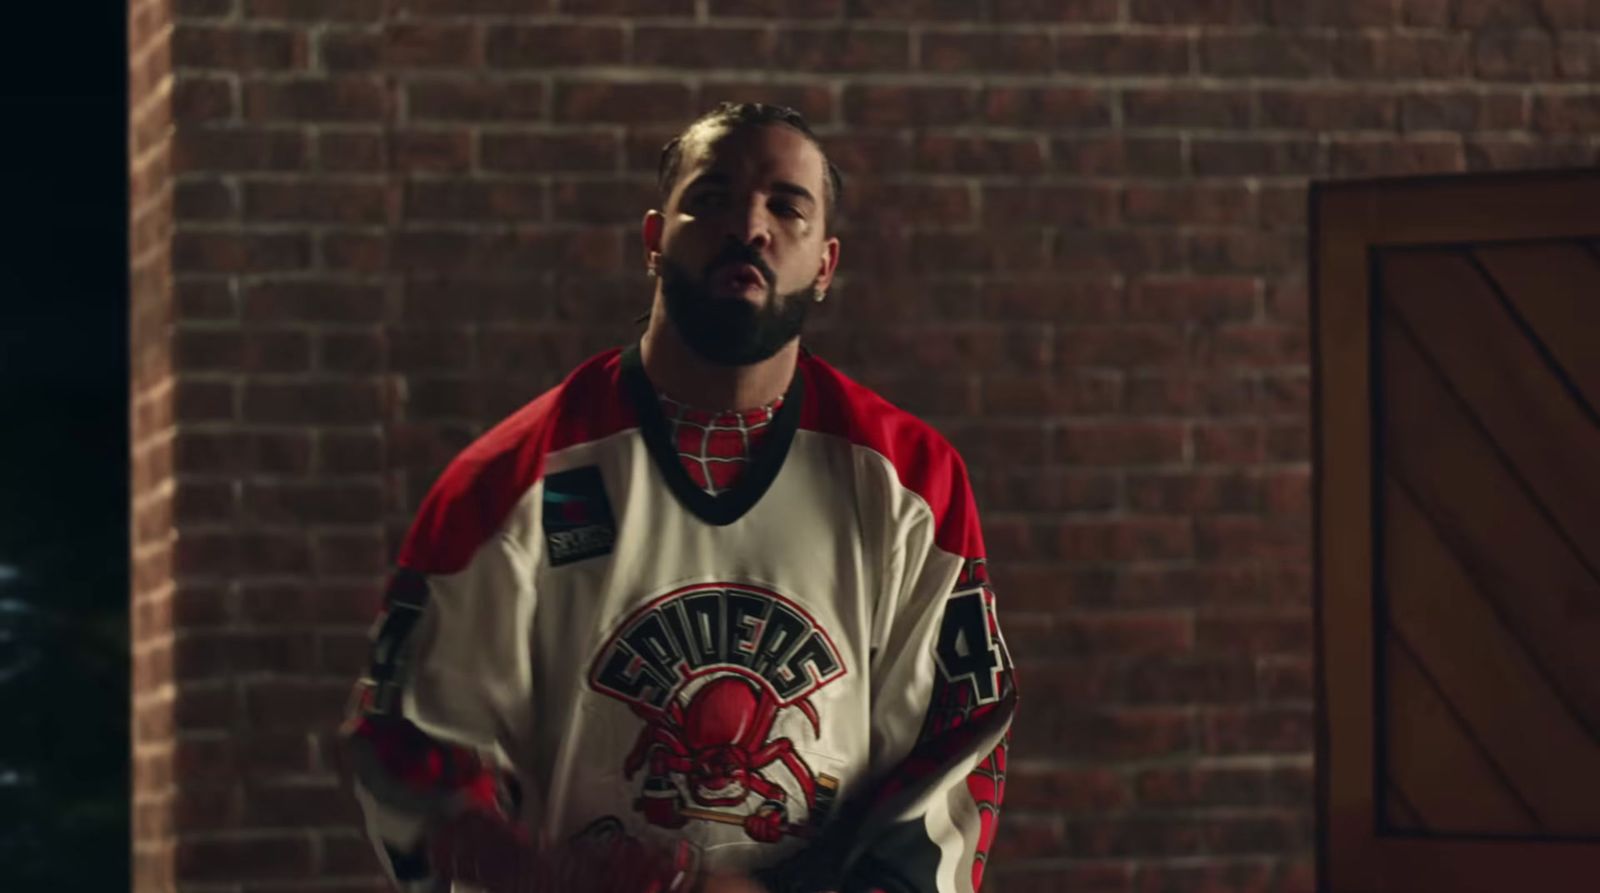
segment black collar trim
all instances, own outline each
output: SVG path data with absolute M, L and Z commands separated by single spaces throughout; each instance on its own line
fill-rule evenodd
M 660 405 L 655 388 L 645 374 L 638 345 L 634 344 L 623 351 L 620 360 L 620 379 L 626 395 L 632 399 L 639 421 L 640 432 L 651 456 L 669 488 L 684 507 L 706 523 L 721 526 L 732 524 L 748 512 L 769 489 L 783 465 L 798 427 L 804 395 L 804 378 L 798 366 L 782 403 L 773 417 L 770 431 L 755 448 L 749 464 L 733 487 L 714 497 L 698 486 L 683 467 L 671 438 L 671 426 Z

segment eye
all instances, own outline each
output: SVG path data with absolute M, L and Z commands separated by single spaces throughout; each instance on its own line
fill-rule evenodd
M 707 208 L 720 206 L 725 201 L 726 195 L 723 191 L 700 191 L 690 198 L 689 204 L 695 207 Z
M 778 202 L 773 205 L 775 212 L 781 216 L 785 217 L 798 219 L 803 216 L 800 210 L 795 204 L 786 202 Z

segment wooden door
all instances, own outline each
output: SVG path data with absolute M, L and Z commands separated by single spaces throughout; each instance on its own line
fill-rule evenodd
M 1600 890 L 1600 171 L 1450 177 L 1321 185 L 1313 190 L 1319 744 L 1319 876 L 1324 893 L 1559 893 Z

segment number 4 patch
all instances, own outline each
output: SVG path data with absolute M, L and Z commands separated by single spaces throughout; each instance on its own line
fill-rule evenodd
M 991 616 L 993 607 L 982 587 L 952 594 L 947 601 L 935 653 L 941 671 L 949 683 L 967 681 L 972 687 L 976 705 L 990 703 L 999 699 L 1000 677 L 1003 667 L 1001 652 L 1003 644 L 997 643 Z

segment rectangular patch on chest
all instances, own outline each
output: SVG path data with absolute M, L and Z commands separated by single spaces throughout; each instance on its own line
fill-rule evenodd
M 616 538 L 616 525 L 598 466 L 584 466 L 548 476 L 545 482 L 542 507 L 542 522 L 546 539 L 546 550 L 552 567 L 612 553 Z

